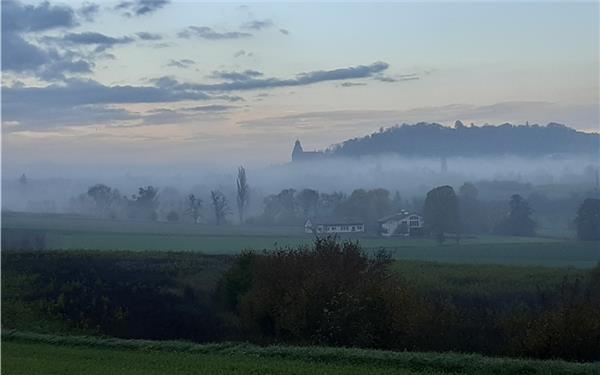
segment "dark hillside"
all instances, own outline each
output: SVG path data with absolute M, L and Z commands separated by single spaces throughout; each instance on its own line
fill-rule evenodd
M 333 156 L 355 157 L 378 154 L 393 153 L 405 156 L 436 157 L 477 157 L 510 155 L 531 157 L 553 155 L 559 157 L 563 155 L 598 155 L 600 148 L 600 135 L 577 131 L 561 124 L 551 123 L 546 126 L 532 125 L 517 125 L 505 124 L 498 126 L 465 126 L 458 121 L 454 128 L 447 127 L 434 123 L 420 123 L 413 125 L 402 124 L 361 138 L 348 140 L 332 147 L 326 152 Z

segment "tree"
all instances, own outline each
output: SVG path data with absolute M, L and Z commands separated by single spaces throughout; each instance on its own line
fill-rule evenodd
M 237 184 L 237 202 L 240 224 L 244 223 L 244 217 L 245 211 L 249 202 L 249 187 L 247 183 L 246 172 L 244 167 L 241 165 L 238 169 Z
M 184 213 L 189 216 L 193 219 L 194 223 L 198 223 L 199 218 L 202 216 L 201 210 L 202 208 L 202 199 L 198 198 L 193 194 L 189 194 L 186 200 L 187 206 Z
M 120 194 L 117 189 L 113 189 L 108 186 L 104 184 L 97 184 L 92 186 L 88 189 L 87 194 L 89 196 L 93 199 L 95 205 L 95 209 L 98 214 L 102 215 L 106 215 L 113 203 L 120 199 Z
M 428 192 L 426 198 L 423 211 L 426 226 L 439 242 L 445 241 L 445 233 L 450 232 L 457 233 L 459 229 L 458 206 L 458 201 L 454 189 L 448 185 L 435 188 Z
M 158 206 L 158 189 L 152 186 L 138 188 L 138 195 L 132 195 L 132 201 L 130 201 L 130 211 L 129 215 L 134 218 L 137 218 L 149 220 L 157 220 L 157 215 L 156 210 Z
M 507 234 L 515 236 L 534 236 L 536 224 L 530 217 L 533 212 L 529 205 L 529 203 L 518 194 L 513 194 L 509 202 L 509 214 L 500 225 L 499 232 L 503 234 Z
M 230 212 L 227 202 L 226 198 L 223 193 L 217 190 L 213 190 L 211 193 L 211 198 L 214 211 L 215 215 L 215 219 L 216 225 L 220 225 L 225 222 L 227 216 Z
M 578 239 L 586 241 L 596 241 L 600 240 L 600 199 L 588 198 L 582 203 L 578 210 L 577 217 L 575 221 L 577 226 L 577 231 Z
M 345 199 L 345 195 L 341 192 L 334 192 L 329 194 L 325 193 L 320 194 L 319 200 L 317 208 L 317 212 L 322 215 L 333 215 L 338 209 L 340 205 Z
M 173 210 L 168 213 L 166 217 L 167 221 L 172 222 L 177 222 L 179 219 L 179 214 L 175 211 Z
M 317 206 L 319 201 L 319 195 L 318 191 L 311 189 L 304 189 L 296 195 L 296 201 L 301 210 L 304 217 L 305 218 L 315 215 L 317 210 Z
M 478 198 L 479 190 L 472 184 L 467 182 L 462 185 L 459 190 L 459 213 L 461 230 L 466 233 L 481 233 L 485 231 L 486 225 L 486 220 L 483 207 Z
M 19 184 L 23 187 L 27 186 L 28 180 L 26 176 L 24 172 L 19 179 Z

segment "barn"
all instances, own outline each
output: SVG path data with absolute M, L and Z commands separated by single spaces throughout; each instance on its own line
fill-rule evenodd
M 355 219 L 320 218 L 310 218 L 306 220 L 304 227 L 306 233 L 314 233 L 318 234 L 322 233 L 326 234 L 329 233 L 333 234 L 340 233 L 360 233 L 365 231 L 365 225 L 363 221 Z

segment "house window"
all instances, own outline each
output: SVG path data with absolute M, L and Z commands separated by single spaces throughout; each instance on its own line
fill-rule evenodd
M 419 227 L 419 221 L 418 219 L 416 220 L 410 220 L 409 224 L 411 228 L 412 227 Z
M 342 225 L 341 228 L 342 231 L 348 231 L 348 226 L 346 225 Z

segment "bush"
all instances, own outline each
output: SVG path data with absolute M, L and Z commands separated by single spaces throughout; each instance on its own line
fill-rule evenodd
M 260 254 L 248 253 L 239 258 L 235 267 L 224 277 L 221 288 L 225 294 L 228 308 L 239 313 L 241 327 L 244 333 L 254 339 L 265 341 L 281 341 L 311 344 L 374 347 L 407 347 L 407 337 L 414 336 L 413 328 L 424 310 L 424 305 L 389 271 L 390 257 L 386 254 L 380 253 L 373 257 L 367 256 L 355 242 L 338 243 L 334 237 L 316 239 L 314 247 L 281 250 Z

